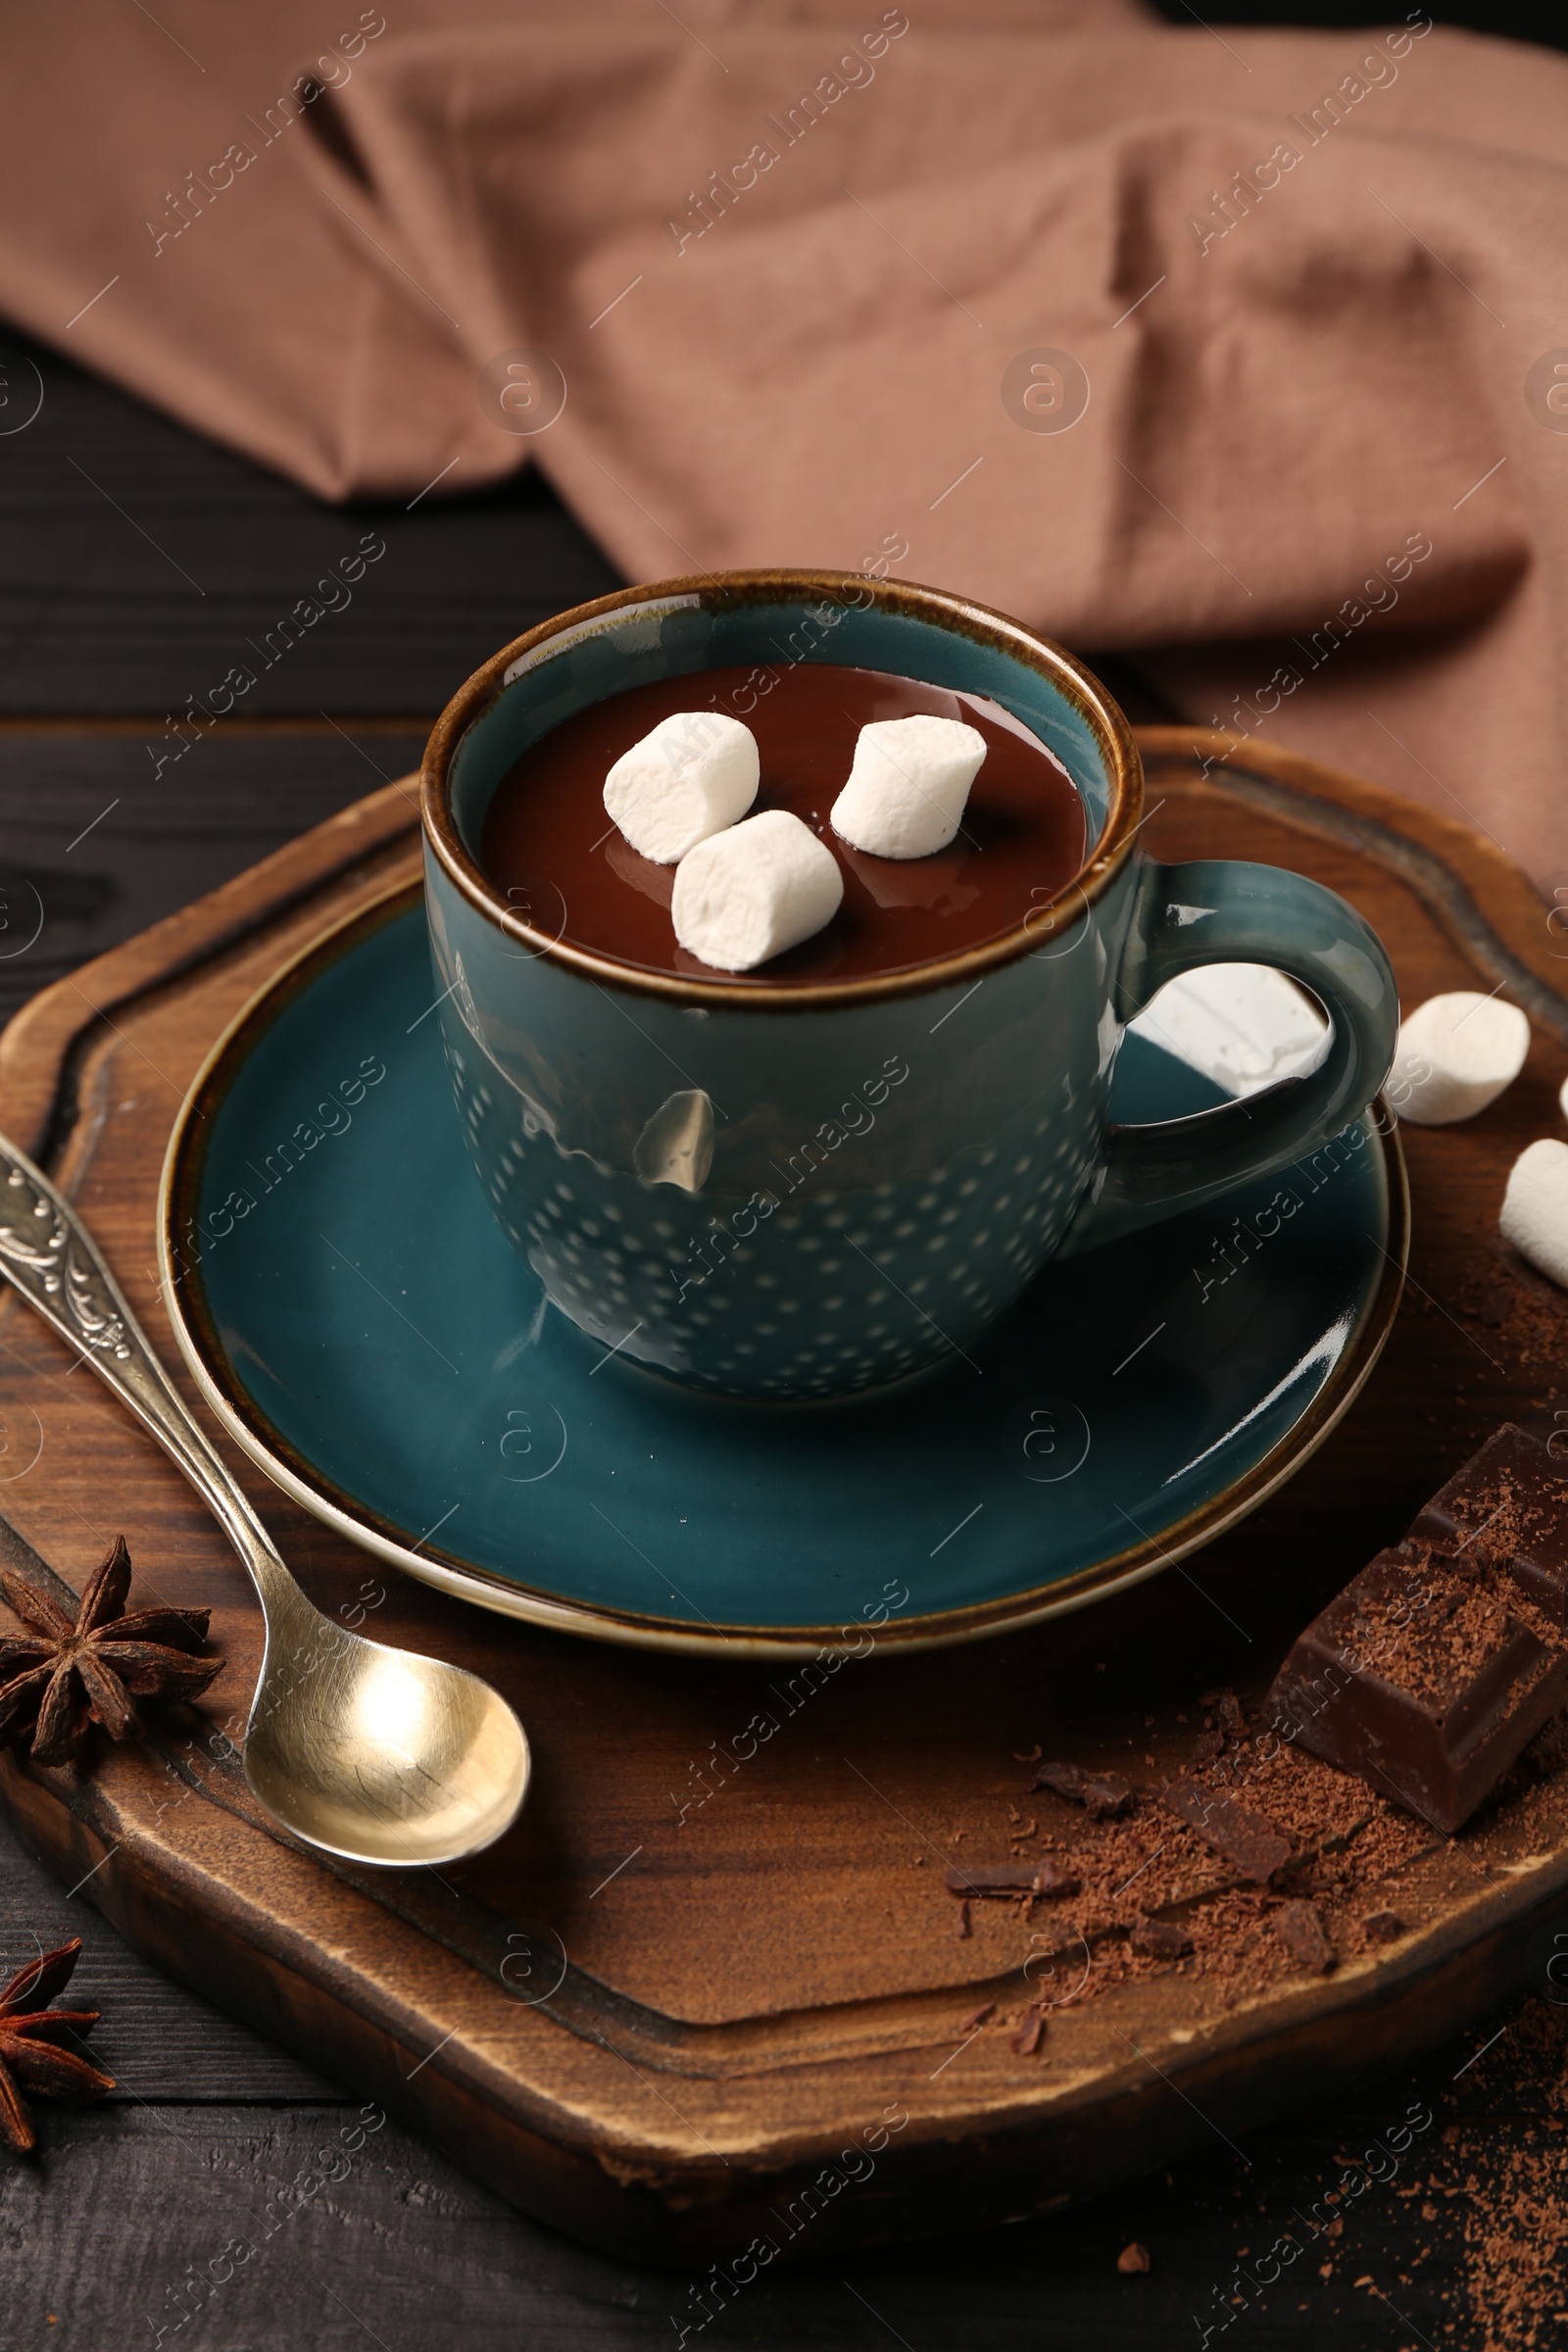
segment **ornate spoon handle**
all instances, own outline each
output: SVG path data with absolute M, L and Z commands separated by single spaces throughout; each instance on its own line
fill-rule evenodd
M 189 1412 L 138 1325 L 97 1246 L 70 1203 L 17 1147 L 0 1134 L 0 1273 L 74 1348 L 160 1442 L 220 1520 L 252 1577 L 266 1608 L 306 1605 L 266 1530 L 230 1471 Z

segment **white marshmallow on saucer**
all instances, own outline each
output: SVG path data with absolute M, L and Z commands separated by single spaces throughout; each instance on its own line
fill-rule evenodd
M 924 857 L 947 847 L 958 830 L 971 785 L 986 755 L 985 739 L 972 725 L 931 714 L 918 713 L 897 720 L 867 723 L 859 731 L 850 774 L 831 810 L 833 830 L 858 850 L 872 855 L 905 859 Z
M 671 910 L 676 937 L 686 951 L 716 969 L 748 971 L 794 947 L 820 930 L 835 914 L 843 898 L 843 877 L 836 858 L 801 819 L 788 810 L 771 808 L 701 842 L 682 858 L 676 873 Z
M 1568 1145 L 1549 1138 L 1534 1142 L 1520 1154 L 1510 1173 L 1499 1220 L 1500 1233 L 1540 1273 L 1568 1290 Z
M 1195 968 L 1168 982 L 1128 1026 L 1148 1042 L 1177 1055 L 1235 1098 L 1247 1099 L 1285 1078 L 1301 1074 L 1320 1059 L 1328 1032 L 1326 1021 L 1306 994 L 1276 968 L 1254 964 L 1211 964 Z
M 1515 1005 L 1466 990 L 1434 996 L 1401 1022 L 1386 1092 L 1398 1117 L 1418 1125 L 1445 1125 L 1472 1117 L 1488 1106 L 1517 1077 L 1529 1051 L 1530 1031 L 1527 1016 Z
M 605 808 L 634 851 L 660 864 L 675 864 L 698 844 L 743 817 L 756 798 L 760 774 L 759 749 L 750 728 L 732 716 L 710 710 L 671 713 L 612 765 L 603 788 Z

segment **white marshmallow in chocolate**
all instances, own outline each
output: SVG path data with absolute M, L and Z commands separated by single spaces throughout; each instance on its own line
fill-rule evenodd
M 1499 1220 L 1501 1234 L 1540 1273 L 1568 1290 L 1568 1145 L 1549 1138 L 1533 1142 L 1516 1160 L 1510 1174 Z
M 843 898 L 843 877 L 836 858 L 800 818 L 787 810 L 771 808 L 704 841 L 683 858 L 676 872 L 671 910 L 676 937 L 683 948 L 709 965 L 727 971 L 749 971 L 810 937 L 832 919 Z
M 985 738 L 971 725 L 931 714 L 918 713 L 901 719 L 868 723 L 859 730 L 850 775 L 830 811 L 834 831 L 859 851 L 878 856 L 905 859 L 922 858 L 946 847 L 958 831 L 971 784 L 986 755 Z
M 1402 1021 L 1386 1092 L 1398 1117 L 1418 1125 L 1444 1125 L 1473 1117 L 1495 1100 L 1518 1075 L 1529 1051 L 1530 1031 L 1527 1016 L 1516 1006 L 1473 991 L 1442 994 L 1422 1004 Z
M 671 713 L 612 765 L 603 788 L 605 808 L 634 851 L 660 864 L 675 864 L 695 846 L 743 817 L 756 798 L 760 773 L 758 746 L 750 728 L 734 717 L 710 710 Z

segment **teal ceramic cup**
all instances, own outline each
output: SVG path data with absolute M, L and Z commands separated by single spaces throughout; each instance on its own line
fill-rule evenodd
M 433 732 L 422 776 L 428 921 L 446 1056 L 473 1165 L 502 1226 L 558 1308 L 603 1351 L 700 1390 L 763 1400 L 819 1398 L 886 1383 L 969 1349 L 1056 1252 L 1092 1250 L 1311 1152 L 1364 1110 L 1391 1065 L 1398 1013 L 1395 981 L 1380 941 L 1348 905 L 1285 869 L 1220 860 L 1162 866 L 1141 849 L 1144 784 L 1137 747 L 1113 700 L 1068 654 L 1004 616 L 939 591 L 832 572 L 725 573 L 631 589 L 561 614 L 495 655 L 459 692 Z M 1089 850 L 1079 874 L 1007 934 L 909 971 L 786 989 L 649 972 L 571 946 L 546 881 L 531 914 L 509 906 L 477 862 L 484 817 L 497 785 L 528 746 L 580 709 L 638 684 L 735 663 L 772 669 L 799 659 L 865 667 L 994 698 L 1039 736 L 1070 772 L 1086 808 Z M 1274 964 L 1310 990 L 1332 1023 L 1326 1054 L 1310 1073 L 1242 1103 L 1153 1127 L 1112 1128 L 1105 1102 L 1123 1026 L 1177 973 L 1217 960 Z

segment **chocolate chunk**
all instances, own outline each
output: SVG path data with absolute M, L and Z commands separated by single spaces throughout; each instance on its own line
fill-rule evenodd
M 1075 1895 L 1083 1883 L 1072 1870 L 1062 1870 L 1062 1865 L 1047 1857 L 1034 1875 L 1034 1892 L 1038 1895 Z
M 1369 1942 L 1376 1944 L 1388 1943 L 1398 1938 L 1404 1932 L 1403 1922 L 1394 1910 L 1386 1908 L 1369 1913 L 1361 1922 L 1362 1931 Z
M 1288 1861 L 1292 1853 L 1291 1841 L 1265 1817 L 1185 1776 L 1164 1786 L 1159 1791 L 1160 1801 L 1245 1877 L 1263 1885 Z
M 1078 1892 L 1081 1881 L 1048 1855 L 1036 1864 L 950 1867 L 944 1873 L 944 1884 L 951 1892 L 961 1897 L 1004 1896 L 1019 1893 L 1041 1896 L 1062 1896 Z
M 1135 1793 L 1131 1786 L 1114 1772 L 1093 1773 L 1067 1762 L 1048 1762 L 1043 1764 L 1031 1785 L 1031 1792 L 1047 1788 L 1066 1798 L 1083 1806 L 1092 1819 L 1120 1817 L 1132 1807 Z
M 966 1896 L 959 1902 L 956 1934 L 959 1939 L 968 1939 L 972 1935 L 970 1901 Z
M 1034 1866 L 1025 1865 L 976 1866 L 950 1867 L 945 1870 L 944 1883 L 948 1890 L 959 1896 L 1034 1891 Z
M 1213 1715 L 1218 1729 L 1231 1740 L 1240 1740 L 1247 1737 L 1247 1723 L 1239 1700 L 1235 1692 L 1227 1688 L 1221 1688 L 1202 1694 L 1199 1702 L 1202 1708 Z
M 1132 2241 L 1122 2249 L 1117 2258 L 1116 2269 L 1123 2275 L 1144 2275 L 1150 2272 L 1151 2260 L 1148 2250 L 1139 2241 Z
M 1300 1966 L 1315 1975 L 1322 1975 L 1333 1965 L 1334 1953 L 1318 1913 L 1310 1902 L 1303 1900 L 1287 1901 L 1269 1922 L 1278 1936 Z
M 1476 1565 L 1503 1567 L 1552 1621 L 1568 1630 L 1568 1483 L 1546 1445 L 1513 1424 L 1504 1424 L 1417 1515 L 1410 1537 Z
M 1465 1821 L 1543 1724 L 1568 1700 L 1568 1651 L 1549 1646 L 1511 1611 L 1512 1586 L 1480 1561 L 1429 1551 L 1422 1542 L 1379 1553 L 1297 1640 L 1269 1693 L 1268 1713 L 1275 1730 L 1395 1797 L 1442 1832 L 1450 1834 Z
M 1135 1925 L 1131 1934 L 1131 1948 L 1135 1953 L 1159 1959 L 1173 1961 L 1191 1954 L 1194 1948 L 1193 1937 L 1185 1930 L 1166 1922 L 1144 1920 Z
M 1031 2055 L 1036 2052 L 1046 2032 L 1046 2018 L 1043 2010 L 1037 2006 L 1026 2011 L 1008 2044 L 1017 2055 Z
M 1043 1858 L 1037 1871 L 1033 1890 L 1037 1895 L 1065 1897 L 1078 1893 L 1081 1886 L 1080 1878 L 1048 1855 Z

